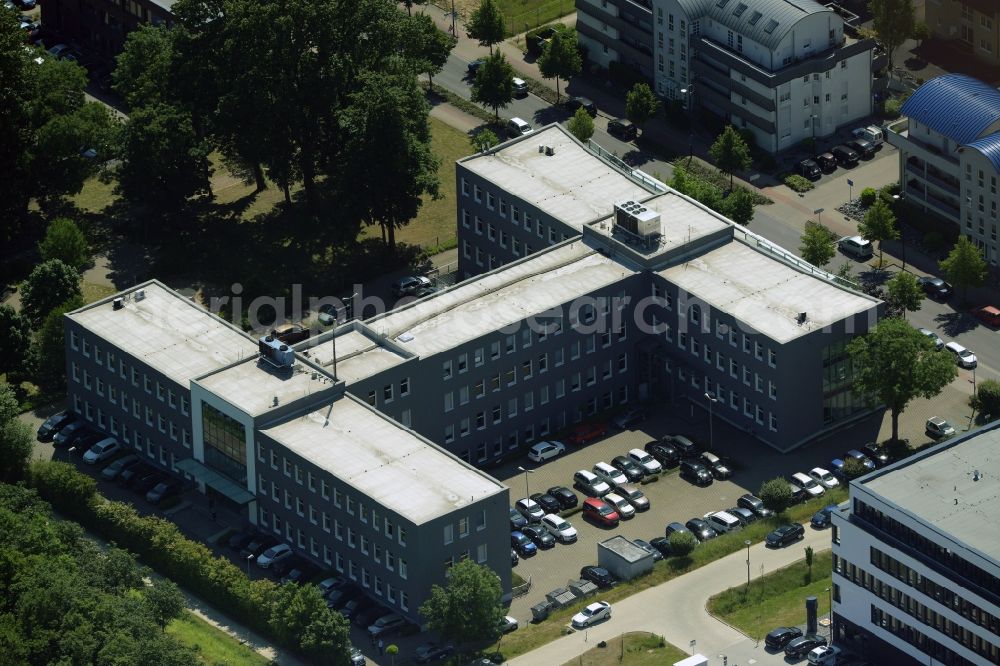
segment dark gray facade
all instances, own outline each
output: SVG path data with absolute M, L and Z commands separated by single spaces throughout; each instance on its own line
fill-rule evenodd
M 653 35 L 651 3 L 647 0 L 576 0 L 577 30 L 581 45 L 586 48 L 588 59 L 607 69 L 614 63 L 630 66 L 642 75 L 653 79 Z

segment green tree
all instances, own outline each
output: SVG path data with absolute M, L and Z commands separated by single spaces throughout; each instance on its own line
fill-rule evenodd
M 488 129 L 484 128 L 479 131 L 472 137 L 471 141 L 473 146 L 477 152 L 484 152 L 489 150 L 498 144 L 499 140 L 495 133 Z
M 804 260 L 817 267 L 824 267 L 835 255 L 835 244 L 836 235 L 827 227 L 819 223 L 810 220 L 805 222 L 805 228 L 801 237 L 800 254 Z
M 669 183 L 670 187 L 683 194 L 690 195 L 690 191 L 692 186 L 692 180 L 689 175 L 687 170 L 683 165 L 675 164 L 673 174 Z
M 327 611 L 313 618 L 305 628 L 299 638 L 299 642 L 306 655 L 312 657 L 315 663 L 329 664 L 333 666 L 347 666 L 351 663 L 350 658 L 349 623 L 340 612 Z
M 860 477 L 867 473 L 868 470 L 863 463 L 856 459 L 852 458 L 849 458 L 844 461 L 843 472 L 845 478 L 849 481 Z
M 776 513 L 782 513 L 791 505 L 792 501 L 791 489 L 788 482 L 780 476 L 762 483 L 757 496 L 764 502 L 765 507 Z
M 717 138 L 709 149 L 709 154 L 715 162 L 720 171 L 730 175 L 730 190 L 733 189 L 734 172 L 748 169 L 751 165 L 752 161 L 749 148 L 743 138 L 732 125 L 727 125 L 723 132 Z
M 916 277 L 910 273 L 899 272 L 885 284 L 888 301 L 902 310 L 904 320 L 908 311 L 917 311 L 921 309 L 924 293 Z
M 16 14 L 12 11 L 0 12 L 0 107 L 3 111 L 3 120 L 0 124 L 0 218 L 0 243 L 7 244 L 13 240 L 24 222 L 32 189 L 26 161 L 27 153 L 32 141 L 32 128 L 33 119 L 29 107 L 35 92 L 33 52 L 24 48 L 25 37 L 16 20 Z
M 645 83 L 635 83 L 626 96 L 626 103 L 625 107 L 626 117 L 641 130 L 645 124 L 659 113 L 661 104 L 649 85 Z
M 896 224 L 896 219 L 890 207 L 878 198 L 865 214 L 864 219 L 858 225 L 859 234 L 866 240 L 879 243 L 879 269 L 883 264 L 883 252 L 882 243 L 886 240 L 895 240 L 899 238 L 899 231 Z
M 301 586 L 297 585 L 284 585 L 278 587 L 272 596 L 268 622 L 271 631 L 283 644 L 294 645 L 297 638 L 316 622 L 324 619 L 331 613 L 318 589 L 312 585 Z M 319 628 L 317 624 L 315 637 L 320 638 Z
M 112 74 L 112 87 L 126 101 L 130 108 L 137 108 L 154 104 L 173 101 L 170 90 L 164 83 L 171 80 L 171 71 L 174 64 L 174 53 L 172 37 L 165 25 L 156 26 L 144 22 L 128 33 L 122 52 L 117 56 L 115 68 Z
M 0 426 L 5 425 L 16 417 L 20 413 L 19 402 L 13 387 L 8 383 L 4 381 L 0 381 Z
M 956 287 L 962 289 L 962 301 L 966 301 L 968 288 L 981 286 L 985 280 L 987 272 L 987 266 L 981 250 L 974 245 L 967 236 L 960 236 L 956 244 L 947 257 L 939 263 L 940 267 L 949 281 Z
M 467 25 L 467 30 L 470 37 L 477 40 L 480 46 L 489 46 L 491 56 L 493 52 L 493 45 L 503 41 L 505 34 L 504 18 L 499 3 L 494 0 L 481 0 L 480 5 L 473 12 Z
M 146 606 L 158 627 L 163 630 L 172 619 L 179 617 L 183 613 L 186 606 L 186 599 L 178 586 L 172 581 L 161 578 L 154 578 L 151 585 L 143 589 L 143 599 Z
M 497 122 L 499 123 L 499 109 L 508 106 L 513 98 L 513 85 L 514 71 L 503 53 L 499 51 L 486 59 L 478 70 L 470 92 L 472 101 L 486 105 L 494 110 Z
M 438 29 L 432 18 L 428 15 L 422 13 L 410 18 L 408 25 L 410 36 L 408 40 L 409 51 L 415 65 L 416 71 L 428 74 L 429 89 L 433 91 L 433 76 L 441 71 L 457 41 L 455 37 Z
M 0 418 L 4 419 L 0 424 L 0 481 L 7 483 L 14 483 L 24 478 L 30 458 L 33 453 L 35 437 L 28 424 L 9 415 L 12 410 L 16 416 L 17 402 L 14 398 L 14 410 L 9 409 L 10 400 L 14 397 L 12 388 L 4 382 L 0 386 Z
M 427 0 L 403 0 L 403 3 L 407 10 L 408 15 L 411 16 L 412 14 L 412 7 L 415 5 L 421 5 L 426 4 Z
M 814 549 L 810 546 L 806 546 L 804 550 L 805 552 L 805 561 L 807 565 L 807 584 L 812 582 L 812 568 L 814 556 Z
M 67 463 L 49 460 L 34 460 L 29 467 L 30 486 L 38 490 L 39 495 L 46 498 L 58 510 L 62 512 L 73 513 L 87 507 L 95 496 L 97 491 L 96 480 L 77 471 L 75 467 Z
M 931 32 L 928 26 L 925 22 L 921 21 L 915 23 L 912 35 L 911 35 L 913 39 L 917 40 L 919 47 L 922 42 L 931 38 Z
M 891 318 L 882 321 L 864 336 L 855 337 L 847 347 L 854 367 L 854 389 L 874 402 L 886 406 L 890 411 L 892 423 L 892 439 L 898 439 L 898 417 L 913 398 L 933 398 L 958 374 L 952 355 L 937 353 L 933 342 L 901 319 Z
M 698 543 L 694 536 L 688 532 L 675 532 L 669 536 L 668 540 L 671 556 L 686 557 L 694 550 Z
M 430 627 L 445 639 L 460 643 L 478 641 L 489 642 L 494 640 L 500 635 L 500 623 L 504 613 L 500 581 L 492 570 L 467 559 L 456 564 L 451 568 L 447 586 L 443 588 L 437 585 L 432 586 L 429 598 L 421 605 L 419 612 L 427 621 Z
M 841 265 L 837 270 L 837 277 L 843 280 L 853 282 L 852 266 L 850 262 L 844 261 Z
M 44 239 L 40 242 L 38 248 L 43 260 L 51 260 L 56 259 L 76 269 L 80 269 L 90 261 L 89 247 L 86 239 L 79 227 L 71 220 L 67 218 L 56 218 L 49 223 Z
M 581 142 L 585 143 L 593 136 L 594 130 L 594 121 L 584 107 L 579 107 L 576 111 L 571 119 L 567 122 L 567 129 Z
M 19 376 L 27 371 L 26 365 L 30 357 L 30 351 L 32 339 L 32 323 L 9 305 L 0 305 L 0 373 Z
M 61 304 L 81 296 L 79 271 L 57 259 L 52 259 L 37 265 L 22 284 L 21 293 L 22 314 L 31 322 L 36 325 L 40 324 L 49 312 Z
M 915 21 L 915 14 L 912 0 L 870 0 L 868 5 L 872 16 L 874 29 L 879 39 L 887 51 L 889 69 L 892 70 L 894 51 L 907 39 L 914 35 Z
M 557 93 L 557 104 L 560 97 L 560 79 L 567 80 L 580 73 L 582 66 L 582 59 L 577 41 L 577 34 L 575 29 L 557 29 L 549 40 L 538 59 L 537 64 L 543 78 L 555 78 Z
M 731 191 L 730 195 L 721 202 L 722 211 L 731 219 L 738 224 L 747 226 L 753 218 L 754 212 L 753 196 L 745 189 L 741 187 Z
M 978 383 L 975 397 L 973 401 L 974 408 L 981 413 L 989 415 L 993 417 L 1000 416 L 1000 382 L 992 379 L 986 379 Z
M 65 391 L 65 332 L 63 318 L 65 314 L 81 307 L 83 303 L 81 297 L 75 297 L 57 306 L 45 317 L 33 344 L 32 355 L 35 367 L 35 382 L 42 388 L 51 393 Z

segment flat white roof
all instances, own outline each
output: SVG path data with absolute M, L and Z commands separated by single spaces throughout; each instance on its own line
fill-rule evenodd
M 357 330 L 349 330 L 338 333 L 336 341 L 337 363 L 337 377 L 349 384 L 376 374 L 403 362 L 407 359 L 392 349 L 382 345 Z M 332 331 L 321 335 L 317 340 L 317 344 L 299 353 L 306 354 L 314 362 L 333 375 L 333 360 Z
M 939 450 L 917 455 L 862 483 L 865 488 L 935 529 L 1000 564 L 1000 532 L 995 528 L 1000 502 L 1000 427 L 993 427 L 970 436 L 956 443 L 944 443 Z M 974 476 L 978 470 L 980 476 L 978 482 Z
M 252 417 L 258 416 L 269 410 L 323 391 L 333 390 L 332 378 L 298 361 L 290 370 L 280 371 L 263 360 L 256 357 L 199 379 L 196 382 L 210 392 Z
M 373 331 L 382 333 L 412 353 L 425 356 L 448 350 L 531 316 L 539 314 L 626 278 L 635 272 L 633 268 L 597 253 L 585 240 L 578 240 L 539 253 L 529 258 L 461 283 L 455 287 L 368 322 Z
M 257 354 L 257 344 L 247 336 L 188 299 L 181 296 L 158 282 L 151 281 L 66 315 L 79 325 L 182 385 L 187 386 L 190 380 L 240 360 Z M 112 301 L 117 296 L 125 297 L 123 309 L 114 310 Z M 145 297 L 138 301 L 134 295 L 141 289 Z
M 470 156 L 460 161 L 463 166 L 508 192 L 578 230 L 586 223 L 605 216 L 612 212 L 614 203 L 626 199 L 640 200 L 650 197 L 652 193 L 583 147 L 558 125 L 551 125 L 524 137 L 507 143 L 490 153 Z M 539 146 L 549 146 L 555 150 L 552 156 L 539 151 Z
M 348 395 L 344 395 L 321 409 L 261 431 L 280 444 L 332 474 L 374 501 L 418 525 L 492 495 L 505 491 L 506 487 L 495 479 L 469 465 Z
M 758 332 L 781 344 L 850 316 L 876 307 L 877 301 L 845 290 L 816 277 L 801 272 L 738 241 L 734 240 L 722 246 L 658 272 L 663 277 L 712 307 L 729 314 Z M 798 313 L 806 313 L 806 323 L 798 324 Z

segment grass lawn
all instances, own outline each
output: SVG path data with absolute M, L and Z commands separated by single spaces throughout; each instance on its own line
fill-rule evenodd
M 826 590 L 831 586 L 831 551 L 823 551 L 814 555 L 812 582 L 808 578 L 808 570 L 804 558 L 793 564 L 752 581 L 748 593 L 745 586 L 734 587 L 712 597 L 706 606 L 709 612 L 753 638 L 761 638 L 777 626 L 795 626 L 806 622 L 805 598 L 809 596 L 818 597 L 818 615 L 822 617 L 830 612 L 829 594 Z
M 106 285 L 83 281 L 81 284 L 81 290 L 85 303 L 89 304 L 111 295 L 117 291 L 113 287 Z
M 689 656 L 689 655 L 673 645 L 667 643 L 659 636 L 651 634 L 635 632 L 607 641 L 607 647 L 594 647 L 579 657 L 568 662 L 563 666 L 615 666 L 619 664 L 627 664 L 637 666 L 657 666 L 674 663 Z M 624 650 L 621 648 L 624 641 Z
M 209 624 L 191 612 L 185 611 L 183 615 L 168 624 L 166 631 L 185 645 L 196 648 L 199 655 L 200 663 L 214 666 L 218 665 L 265 666 L 270 663 L 269 660 L 225 633 Z
M 748 539 L 755 543 L 761 542 L 769 531 L 778 525 L 789 521 L 806 522 L 819 509 L 831 503 L 841 503 L 847 499 L 847 489 L 842 487 L 826 493 L 822 496 L 789 509 L 781 519 L 772 519 L 759 521 L 738 532 L 726 534 L 698 546 L 688 558 L 671 557 L 656 563 L 652 572 L 635 580 L 621 583 L 609 590 L 602 591 L 601 599 L 613 603 L 660 584 L 744 548 L 744 540 Z M 560 637 L 568 625 L 570 618 L 591 600 L 583 600 L 550 615 L 548 619 L 536 624 L 530 623 L 503 638 L 500 648 L 505 658 L 509 659 L 525 653 Z M 814 572 L 824 571 L 817 555 L 814 565 Z M 828 576 L 826 582 L 819 587 L 820 592 L 830 585 Z M 780 624 L 770 617 L 771 628 Z M 830 571 L 830 561 L 826 560 L 826 571 Z M 825 608 L 821 598 L 820 609 Z

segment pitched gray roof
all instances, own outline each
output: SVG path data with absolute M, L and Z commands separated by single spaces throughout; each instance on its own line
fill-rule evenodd
M 778 45 L 788 31 L 803 17 L 816 13 L 833 11 L 812 0 L 677 0 L 691 21 L 708 16 L 731 29 L 736 33 L 772 49 Z

